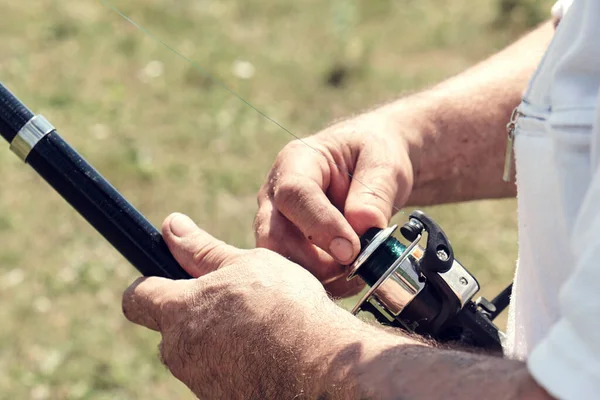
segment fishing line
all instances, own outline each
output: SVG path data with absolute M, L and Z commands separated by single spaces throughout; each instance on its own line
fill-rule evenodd
M 350 172 L 333 161 L 328 159 L 323 153 L 309 144 L 291 131 L 256 107 L 247 100 L 226 85 L 203 68 L 194 62 L 189 58 L 141 25 L 122 12 L 110 2 L 106 0 L 99 0 L 103 5 L 130 23 L 150 38 L 164 47 L 185 61 L 196 70 L 211 80 L 248 106 L 264 118 L 278 127 L 326 159 L 327 162 L 333 165 L 369 191 L 373 195 L 391 205 L 394 210 L 398 212 L 403 212 L 398 208 L 392 202 L 384 198 L 364 183 L 354 177 Z

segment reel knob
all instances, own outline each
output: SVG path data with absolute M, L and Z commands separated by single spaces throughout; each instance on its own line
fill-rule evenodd
M 410 218 L 408 222 L 407 222 L 401 227 L 400 231 L 403 237 L 412 242 L 422 233 L 425 228 L 422 222 L 414 218 Z

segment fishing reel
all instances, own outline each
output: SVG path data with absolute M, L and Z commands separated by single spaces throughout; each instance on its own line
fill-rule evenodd
M 410 214 L 409 219 L 400 229 L 400 233 L 410 244 L 404 245 L 392 235 L 397 228 L 397 224 L 386 229 L 372 228 L 361 237 L 361 253 L 351 265 L 348 281 L 358 276 L 370 287 L 351 312 L 355 315 L 361 311 L 370 312 L 382 324 L 397 327 L 442 342 L 454 342 L 465 346 L 484 348 L 493 352 L 501 352 L 504 335 L 492 321 L 508 304 L 511 285 L 491 302 L 482 297 L 472 300 L 480 288 L 479 283 L 471 273 L 455 259 L 453 249 L 447 236 L 436 222 L 421 211 L 415 211 Z M 425 248 L 418 244 L 426 233 L 427 237 Z

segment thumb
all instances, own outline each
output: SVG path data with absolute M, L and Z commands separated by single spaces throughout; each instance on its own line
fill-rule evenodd
M 162 228 L 163 236 L 172 254 L 182 267 L 192 276 L 196 278 L 221 268 L 237 256 L 241 254 L 242 251 L 219 240 L 198 227 L 188 216 L 178 213 L 174 213 L 167 217 L 163 223 Z
M 368 154 L 360 154 L 356 168 L 349 189 L 344 211 L 345 217 L 357 234 L 362 235 L 371 227 L 386 228 L 392 216 L 399 209 L 395 206 L 395 202 L 403 203 L 408 196 L 412 183 L 412 172 L 408 174 L 404 173 L 396 160 L 388 162 L 381 160 L 382 154 L 378 154 L 377 157 L 368 157 Z

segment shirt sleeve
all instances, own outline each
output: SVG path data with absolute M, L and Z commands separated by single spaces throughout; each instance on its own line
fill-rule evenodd
M 590 182 L 576 217 L 571 236 L 570 246 L 575 264 L 572 272 L 559 290 L 560 319 L 549 331 L 547 336 L 533 349 L 527 361 L 529 371 L 537 382 L 556 398 L 569 400 L 600 399 L 600 164 L 600 100 L 594 111 L 589 148 Z M 572 179 L 579 178 L 573 175 Z
M 551 13 L 552 17 L 558 20 L 562 19 L 571 5 L 573 1 L 574 0 L 559 0 L 554 3 L 554 4 L 551 10 Z

